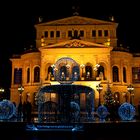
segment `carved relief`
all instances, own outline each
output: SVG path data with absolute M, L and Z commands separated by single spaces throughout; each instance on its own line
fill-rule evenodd
M 79 41 L 74 41 L 72 42 L 67 44 L 63 47 L 85 47 L 85 45 L 80 43 Z

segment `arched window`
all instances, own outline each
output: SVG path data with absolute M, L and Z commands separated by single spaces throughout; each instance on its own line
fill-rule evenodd
M 51 73 L 49 74 L 53 75 L 53 69 L 50 65 L 48 68 L 48 74 Z
M 86 78 L 87 79 L 91 79 L 92 77 L 92 67 L 90 66 L 86 66 L 85 68 L 86 76 L 85 74 Z
M 30 68 L 28 68 L 27 71 L 27 83 L 31 82 L 30 81 Z
M 68 72 L 67 74 L 67 70 L 66 66 L 62 66 L 61 68 L 60 66 L 60 76 L 58 76 L 62 79 L 60 80 L 65 80 L 67 76 Z
M 119 71 L 117 66 L 113 66 L 113 82 L 119 82 Z
M 78 66 L 74 66 L 72 69 L 72 77 L 76 80 L 80 79 L 79 78 L 79 73 L 80 75 L 79 71 L 79 67 Z
M 40 68 L 38 66 L 34 68 L 34 82 L 40 82 Z
M 127 83 L 125 82 L 127 82 L 126 79 L 126 69 L 127 68 L 123 67 L 123 82 Z
M 48 68 L 47 78 L 46 79 L 50 80 L 51 78 L 52 76 L 53 78 L 53 69 L 50 65 Z
M 104 80 L 105 78 L 105 74 L 103 65 L 102 67 L 101 65 L 98 69 L 98 78 L 99 76 L 100 80 Z

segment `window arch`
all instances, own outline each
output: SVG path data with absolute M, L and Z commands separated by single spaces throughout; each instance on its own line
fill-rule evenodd
M 60 69 L 60 76 L 62 80 L 66 80 L 64 79 L 66 78 L 68 73 L 67 74 L 67 70 L 66 66 L 61 66 Z
M 113 71 L 112 69 L 113 73 L 113 82 L 119 82 L 119 70 L 117 66 L 113 66 Z
M 27 83 L 31 82 L 30 81 L 30 68 L 27 68 Z
M 86 78 L 87 80 L 88 78 L 88 80 L 92 78 L 92 66 L 89 65 L 85 67 L 86 76 L 85 74 Z
M 53 75 L 53 69 L 50 65 L 48 68 L 48 74 L 51 73 L 49 74 Z
M 50 66 L 48 67 L 47 78 L 46 79 L 50 80 L 53 75 L 53 70 L 52 66 Z
M 100 66 L 98 69 L 98 77 L 101 79 L 99 80 L 104 80 L 105 78 L 105 71 L 103 66 Z
M 80 79 L 79 78 L 80 73 L 79 68 L 78 66 L 74 66 L 72 69 L 72 77 L 76 80 Z
M 126 77 L 126 69 L 127 68 L 123 67 L 123 82 L 127 83 L 125 82 L 127 82 Z
M 40 82 L 40 69 L 37 65 L 34 69 L 34 82 Z

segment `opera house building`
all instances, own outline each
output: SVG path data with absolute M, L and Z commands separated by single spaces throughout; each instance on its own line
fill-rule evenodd
M 12 63 L 12 74 L 10 92 L 10 100 L 17 104 L 22 103 L 28 99 L 30 100 L 34 109 L 37 105 L 37 94 L 43 87 L 59 85 L 79 85 L 78 89 L 82 85 L 91 89 L 94 94 L 93 99 L 95 108 L 100 104 L 104 104 L 104 99 L 106 90 L 109 84 L 115 103 L 116 102 L 120 104 L 124 102 L 128 102 L 133 104 L 136 108 L 140 99 L 140 54 L 130 52 L 127 48 L 122 45 L 118 44 L 117 31 L 118 24 L 114 21 L 107 21 L 85 17 L 77 15 L 72 16 L 47 22 L 40 22 L 34 26 L 36 30 L 36 40 L 35 38 L 36 45 L 27 50 L 20 54 L 14 55 L 9 59 Z M 47 101 L 59 102 L 59 95 L 55 91 L 49 89 L 49 93 L 44 94 L 44 100 Z M 87 97 L 84 89 L 81 88 L 79 96 L 80 107 L 84 109 L 86 103 L 85 101 Z M 61 93 L 66 91 L 67 86 L 63 86 Z M 76 96 L 76 89 L 73 94 Z M 70 90 L 68 93 L 70 94 Z

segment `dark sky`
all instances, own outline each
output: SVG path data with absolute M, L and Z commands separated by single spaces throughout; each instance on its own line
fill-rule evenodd
M 80 16 L 82 16 L 99 19 L 104 20 L 108 20 L 111 15 L 115 16 L 115 20 L 119 25 L 117 31 L 119 42 L 125 45 L 125 46 L 129 46 L 130 50 L 134 52 L 140 52 L 139 37 L 140 26 L 139 15 L 139 6 L 138 1 L 132 0 L 134 1 L 119 1 L 101 0 L 97 1 L 93 0 L 82 0 L 84 1 L 76 0 L 54 0 L 48 1 L 50 0 L 43 1 L 39 0 L 34 3 L 30 3 L 25 1 L 21 1 L 17 2 L 11 1 L 8 2 L 6 1 L 1 4 L 0 12 L 1 14 L 1 28 L 0 33 L 1 37 L 0 54 L 0 87 L 9 88 L 11 81 L 11 64 L 9 60 L 12 54 L 19 53 L 23 51 L 25 47 L 27 48 L 34 43 L 35 39 L 35 31 L 34 26 L 37 22 L 40 15 L 44 18 L 44 21 L 49 21 L 61 18 L 72 16 L 73 11 L 71 7 L 79 5 L 79 10 Z

